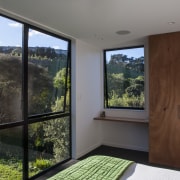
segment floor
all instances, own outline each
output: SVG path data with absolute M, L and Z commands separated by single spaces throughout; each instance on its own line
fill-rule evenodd
M 80 158 L 80 160 L 92 155 L 104 155 L 116 157 L 130 160 L 140 163 L 144 164 L 148 164 L 148 152 L 144 152 L 140 151 L 130 150 L 119 148 L 112 147 L 108 146 L 100 146 L 100 147 L 92 151 L 86 155 Z
M 82 157 L 77 160 L 72 160 L 64 164 L 65 165 L 58 166 L 49 172 L 48 172 L 42 176 L 38 178 L 35 179 L 38 180 L 44 180 L 50 177 L 59 172 L 59 171 L 64 169 L 75 163 L 79 160 L 81 160 L 92 155 L 107 155 L 115 157 L 117 157 L 134 161 L 138 163 L 147 164 L 148 164 L 148 152 L 137 151 L 133 150 L 129 150 L 120 148 L 116 148 L 107 146 L 101 146 L 94 150 Z

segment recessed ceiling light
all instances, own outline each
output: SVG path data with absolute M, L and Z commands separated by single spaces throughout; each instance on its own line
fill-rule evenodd
M 168 22 L 169 25 L 172 25 L 176 23 L 176 22 L 171 21 L 173 22 Z
M 130 31 L 126 30 L 120 30 L 116 32 L 116 34 L 121 35 L 126 35 L 132 33 Z

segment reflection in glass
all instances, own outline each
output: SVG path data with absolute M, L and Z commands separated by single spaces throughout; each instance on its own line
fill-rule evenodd
M 21 180 L 22 178 L 22 161 L 23 157 L 22 140 L 22 129 L 21 127 L 18 127 L 14 128 L 10 128 L 5 130 L 1 130 L 0 133 L 0 179 L 12 179 Z
M 70 159 L 70 134 L 69 129 L 70 125 L 70 121 L 69 117 L 65 117 L 42 122 L 34 123 L 30 125 L 29 126 L 29 171 L 31 175 L 36 174 L 51 166 L 68 159 L 69 157 Z
M 22 59 L 21 61 L 22 53 L 22 26 L 21 24 L 16 22 L 0 16 L 0 22 L 1 26 L 0 31 L 1 34 L 0 39 L 1 46 L 0 47 L 0 124 L 12 122 L 19 121 L 22 119 L 21 105 L 22 83 Z
M 34 30 L 30 29 L 29 34 L 29 43 L 28 66 L 28 79 L 29 111 L 29 115 L 41 114 L 45 113 L 54 112 L 65 112 L 65 105 L 67 93 L 66 94 L 67 84 L 67 70 L 68 72 L 67 63 L 67 55 L 68 53 L 67 48 L 68 42 L 62 40 L 58 38 L 53 37 Z M 43 39 L 43 44 L 42 42 Z

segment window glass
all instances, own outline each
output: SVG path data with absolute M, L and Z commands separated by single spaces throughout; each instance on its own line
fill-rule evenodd
M 63 163 L 71 157 L 70 124 L 70 109 L 70 48 L 71 44 L 70 40 L 58 36 L 44 30 L 33 30 L 31 25 L 22 23 L 0 16 L 0 22 L 1 26 L 0 31 L 1 34 L 0 39 L 0 179 L 27 179 L 58 163 Z
M 0 82 L 0 124 L 5 123 L 20 121 L 22 118 L 22 109 L 21 111 L 22 105 L 21 106 L 22 98 L 22 24 L 21 24 L 17 22 L 0 16 L 0 22 L 1 26 L 0 31 Z
M 68 69 L 67 65 L 68 59 L 68 42 L 32 29 L 29 30 L 28 65 L 28 85 L 29 115 L 41 114 L 45 113 L 54 112 L 65 112 L 65 104 L 66 104 L 68 80 L 67 78 L 68 74 Z
M 139 47 L 133 47 L 121 49 L 109 50 L 104 50 L 105 68 L 105 107 L 108 108 L 114 108 L 137 109 L 144 109 L 145 100 L 144 91 L 144 47 L 143 46 Z
M 16 179 L 18 180 L 22 179 L 22 162 L 23 158 L 22 139 L 22 127 L 17 127 L 13 128 L 10 128 L 3 130 L 0 131 L 0 179 Z
M 70 127 L 70 119 L 69 117 L 66 117 L 62 118 L 58 118 L 56 119 L 43 122 L 34 123 L 30 125 L 29 126 L 29 170 L 31 175 L 34 175 L 47 168 L 58 163 L 70 158 L 70 131 L 69 133 Z

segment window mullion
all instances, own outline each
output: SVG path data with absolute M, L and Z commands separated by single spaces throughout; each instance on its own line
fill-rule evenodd
M 23 170 L 23 180 L 28 179 L 28 33 L 29 29 L 27 25 L 25 23 L 23 27 L 23 31 L 22 36 L 23 36 L 22 49 L 22 59 L 23 67 L 22 65 L 23 70 L 22 70 L 23 88 L 22 87 L 23 91 L 23 116 L 24 124 L 23 131 L 23 135 L 24 153 Z
M 106 60 L 106 54 L 104 50 L 104 106 L 107 107 L 108 107 L 108 90 L 107 79 L 107 75 Z
M 70 53 L 70 49 L 69 51 L 70 47 L 70 42 L 68 42 L 68 51 L 67 58 L 66 69 L 65 84 L 64 100 L 64 107 L 63 111 L 65 112 L 66 110 L 66 106 L 67 106 L 66 102 L 66 98 L 68 90 L 68 81 L 69 69 L 69 65 Z

